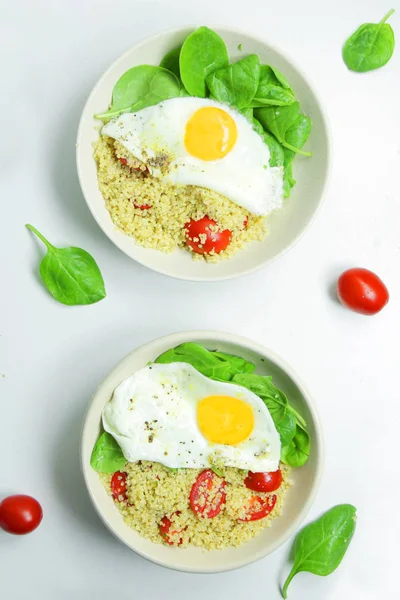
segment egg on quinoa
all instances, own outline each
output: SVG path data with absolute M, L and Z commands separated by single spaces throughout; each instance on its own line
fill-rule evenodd
M 271 525 L 282 513 L 286 493 L 291 485 L 291 467 L 281 461 L 281 439 L 269 410 L 262 398 L 248 388 L 228 380 L 212 379 L 204 375 L 188 362 L 177 362 L 160 358 L 137 371 L 118 385 L 102 413 L 103 433 L 93 449 L 91 464 L 100 474 L 101 481 L 114 500 L 127 525 L 153 542 L 182 547 L 193 545 L 212 550 L 241 545 Z M 224 354 L 223 361 L 239 360 L 241 372 L 251 373 L 255 365 L 237 357 Z M 217 356 L 196 344 L 188 344 L 191 350 L 206 359 L 220 361 Z M 274 396 L 279 399 L 276 388 L 272 387 Z
M 209 99 L 187 97 L 171 99 L 134 113 L 125 113 L 105 124 L 94 149 L 99 185 L 111 217 L 116 226 L 126 234 L 132 236 L 139 245 L 167 252 L 182 248 L 190 251 L 193 257 L 215 262 L 223 258 L 229 258 L 249 242 L 262 239 L 266 235 L 265 215 L 282 206 L 283 186 L 283 167 L 269 167 L 270 152 L 266 144 L 243 115 L 227 106 Z

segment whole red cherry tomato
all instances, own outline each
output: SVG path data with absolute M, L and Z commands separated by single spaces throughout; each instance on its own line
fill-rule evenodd
M 232 233 L 230 230 L 226 230 L 220 231 L 215 221 L 206 216 L 196 221 L 192 219 L 185 225 L 186 235 L 186 243 L 195 253 L 203 254 L 212 252 L 219 253 L 226 249 L 231 241 Z
M 4 530 L 10 533 L 20 535 L 26 534 L 35 530 L 39 525 L 43 516 L 43 512 L 41 506 L 37 500 L 30 496 L 26 495 L 14 495 L 6 498 L 0 503 L 0 527 Z
M 248 475 L 244 481 L 245 486 L 249 489 L 254 491 L 265 492 L 269 492 L 276 491 L 280 486 L 282 482 L 282 474 L 279 468 L 277 471 L 271 472 L 256 472 L 256 473 L 249 471 Z
M 373 315 L 382 310 L 389 300 L 389 292 L 382 280 L 375 273 L 363 268 L 353 268 L 344 272 L 339 278 L 337 284 L 337 294 L 340 301 L 344 306 L 356 312 L 367 315 Z

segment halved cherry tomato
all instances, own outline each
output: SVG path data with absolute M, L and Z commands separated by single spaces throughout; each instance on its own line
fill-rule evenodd
M 181 545 L 184 540 L 180 537 L 177 542 L 173 541 L 171 536 L 174 536 L 182 532 L 179 530 L 171 530 L 172 523 L 170 519 L 166 516 L 164 516 L 159 527 L 160 533 L 164 540 L 170 545 Z M 179 511 L 173 514 L 179 515 Z
M 246 512 L 244 516 L 237 521 L 244 522 L 258 520 L 263 518 L 270 514 L 273 509 L 275 505 L 278 497 L 274 494 L 273 496 L 268 496 L 264 498 L 258 496 L 254 496 L 250 499 L 248 504 L 246 508 Z
M 254 491 L 265 492 L 269 492 L 276 491 L 280 486 L 282 482 L 282 474 L 279 468 L 277 471 L 271 472 L 256 472 L 256 473 L 249 471 L 248 475 L 244 481 L 245 486 L 249 489 Z
M 199 474 L 195 482 L 192 487 L 190 495 L 190 504 L 193 511 L 199 516 L 205 518 L 213 518 L 219 514 L 226 499 L 226 494 L 224 490 L 226 486 L 226 482 L 215 474 L 210 468 Z
M 133 202 L 134 207 L 141 210 L 147 210 L 151 208 L 151 205 L 147 204 L 144 204 L 140 205 Z
M 353 268 L 344 272 L 338 280 L 337 287 L 338 298 L 344 306 L 354 311 L 367 315 L 373 315 L 382 310 L 389 300 L 389 292 L 382 280 L 375 273 L 363 268 Z
M 119 471 L 113 474 L 111 481 L 111 489 L 113 497 L 116 501 L 121 502 L 127 502 L 127 497 L 126 491 L 127 485 L 126 481 L 127 479 L 127 473 Z
M 30 533 L 38 527 L 43 517 L 43 512 L 41 506 L 37 500 L 30 496 L 26 495 L 14 495 L 4 498 L 0 504 L 0 528 L 11 534 L 21 535 Z
M 212 252 L 219 253 L 226 249 L 231 241 L 232 233 L 230 230 L 225 230 L 221 231 L 216 229 L 218 223 L 206 216 L 197 221 L 191 219 L 185 226 L 186 243 L 195 253 L 203 254 Z M 203 236 L 206 236 L 203 242 L 202 240 Z

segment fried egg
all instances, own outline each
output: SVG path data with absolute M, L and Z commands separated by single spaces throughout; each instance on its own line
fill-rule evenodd
M 218 464 L 260 472 L 278 470 L 280 455 L 280 438 L 268 409 L 262 400 L 248 389 L 234 384 L 214 381 L 202 375 L 193 366 L 184 363 L 150 364 L 122 382 L 115 390 L 112 398 L 103 409 L 103 425 L 105 430 L 113 436 L 120 446 L 127 461 L 132 462 L 143 460 L 158 462 L 172 468 L 200 468 Z
M 246 118 L 238 112 L 228 106 L 212 100 L 192 97 L 170 99 L 135 113 L 125 113 L 107 123 L 101 133 L 119 141 L 136 159 L 145 163 L 151 174 L 169 184 L 178 185 L 193 185 L 203 187 L 219 193 L 255 215 L 265 215 L 282 206 L 283 188 L 283 167 L 269 167 L 270 153 L 268 147 Z

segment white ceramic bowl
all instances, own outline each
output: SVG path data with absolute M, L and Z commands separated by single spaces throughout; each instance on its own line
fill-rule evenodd
M 245 338 L 215 331 L 205 332 L 193 331 L 175 334 L 155 340 L 131 353 L 115 367 L 98 389 L 91 403 L 85 419 L 82 436 L 81 457 L 84 478 L 93 504 L 104 523 L 119 540 L 144 557 L 163 566 L 187 572 L 208 573 L 231 570 L 253 562 L 271 553 L 297 531 L 312 504 L 320 482 L 323 465 L 323 443 L 320 425 L 309 394 L 297 376 L 285 362 L 272 352 Z M 305 466 L 292 471 L 294 486 L 289 490 L 285 503 L 283 515 L 275 520 L 272 527 L 265 530 L 254 539 L 240 547 L 206 552 L 198 548 L 180 549 L 152 543 L 125 525 L 111 497 L 107 495 L 97 473 L 90 466 L 91 453 L 101 430 L 101 415 L 103 408 L 112 395 L 114 389 L 126 378 L 168 349 L 187 341 L 199 342 L 208 348 L 239 355 L 255 363 L 257 373 L 273 376 L 274 383 L 288 395 L 291 403 L 305 418 L 311 438 L 311 455 Z
M 231 59 L 236 59 L 250 53 L 257 53 L 263 63 L 272 64 L 284 73 L 292 85 L 302 110 L 312 118 L 313 129 L 306 147 L 314 153 L 312 158 L 297 157 L 294 164 L 294 175 L 297 183 L 290 198 L 285 203 L 283 208 L 268 219 L 270 234 L 261 242 L 251 244 L 231 259 L 214 264 L 208 264 L 203 261 L 193 261 L 189 253 L 183 250 L 168 254 L 138 246 L 133 239 L 115 228 L 98 187 L 92 145 L 98 137 L 99 122 L 92 117 L 96 113 L 103 112 L 110 103 L 113 86 L 122 74 L 131 67 L 140 64 L 158 64 L 166 52 L 180 45 L 194 27 L 161 33 L 143 41 L 128 51 L 113 64 L 100 79 L 89 96 L 80 121 L 77 142 L 77 168 L 83 194 L 94 217 L 107 236 L 126 254 L 140 263 L 160 273 L 182 279 L 203 281 L 229 279 L 256 270 L 269 262 L 291 247 L 303 234 L 311 222 L 322 202 L 330 170 L 330 139 L 326 116 L 315 90 L 304 73 L 278 50 L 255 36 L 225 27 L 215 27 L 215 31 L 224 39 Z M 243 48 L 242 52 L 237 49 L 240 43 Z

